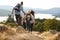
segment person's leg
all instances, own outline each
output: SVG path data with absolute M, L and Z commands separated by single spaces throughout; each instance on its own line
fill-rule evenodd
M 26 25 L 26 29 L 28 33 L 29 31 L 29 25 L 27 21 L 25 25 Z
M 23 28 L 26 29 L 26 25 L 24 21 L 23 24 Z
M 19 15 L 15 14 L 16 22 L 18 25 L 18 16 Z
M 26 23 L 25 21 L 26 30 L 28 31 L 27 21 Z
M 22 18 L 20 15 L 20 13 L 18 17 L 19 21 L 20 22 L 18 22 L 20 26 L 21 24 L 21 19 L 22 21 L 21 17 Z
M 30 28 L 31 24 L 30 21 L 27 21 L 26 24 L 26 28 L 29 33 L 31 30 L 31 26 Z
M 28 32 L 32 31 L 31 30 L 31 24 L 32 23 L 28 22 Z
M 30 29 L 31 33 L 33 29 L 33 24 L 31 24 Z

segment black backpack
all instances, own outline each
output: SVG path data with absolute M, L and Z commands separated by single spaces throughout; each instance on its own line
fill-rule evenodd
M 14 7 L 14 10 L 18 11 L 18 12 L 20 12 L 20 4 L 18 4 Z M 15 7 L 17 7 L 16 9 Z M 17 9 L 17 8 L 19 8 Z

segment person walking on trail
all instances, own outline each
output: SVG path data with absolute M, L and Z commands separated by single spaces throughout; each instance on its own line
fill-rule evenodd
M 22 19 L 21 15 L 21 11 L 25 14 L 26 14 L 23 9 L 23 3 L 22 1 L 19 5 L 19 3 L 13 8 L 12 13 L 12 14 L 15 13 L 16 21 L 17 24 L 20 25 L 21 25 L 21 17 Z M 13 11 L 14 11 L 14 12 L 13 13 Z
M 30 28 L 31 26 L 31 33 L 33 29 L 33 25 L 35 25 L 35 14 L 33 13 L 35 13 L 32 9 L 30 13 L 32 20 L 30 21 L 31 25 Z
M 34 22 L 35 24 L 34 12 L 32 9 L 28 14 L 27 12 L 26 19 L 26 27 L 28 32 L 32 32 L 33 26 Z

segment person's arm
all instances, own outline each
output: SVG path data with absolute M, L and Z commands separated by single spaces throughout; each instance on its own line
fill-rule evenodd
M 21 9 L 24 14 L 26 14 L 23 9 L 23 6 L 22 9 Z
M 31 17 L 34 24 L 35 24 L 35 18 L 31 13 Z
M 13 14 L 14 10 L 13 8 L 11 14 Z
M 11 14 L 15 14 L 15 10 L 13 8 Z

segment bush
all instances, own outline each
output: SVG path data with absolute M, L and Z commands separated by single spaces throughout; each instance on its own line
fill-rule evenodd
M 33 30 L 36 31 L 43 32 L 44 31 L 44 27 L 43 24 L 44 26 L 43 22 L 46 20 L 42 19 L 44 20 L 36 19 L 35 26 L 34 24 Z
M 45 31 L 52 30 L 60 31 L 60 21 L 55 19 L 56 18 L 52 19 L 44 19 L 46 20 L 42 19 L 44 20 L 36 19 L 36 20 L 35 24 L 33 28 L 34 31 L 38 31 L 41 32 Z
M 8 18 L 6 22 L 10 22 L 11 23 L 15 22 L 14 19 L 13 17 L 12 19 L 12 15 L 8 15 Z
M 12 27 L 16 26 L 16 24 L 13 17 L 11 16 L 13 15 L 8 15 L 8 19 L 7 20 L 4 24 L 9 25 Z
M 45 30 L 59 30 L 60 24 L 59 26 L 60 22 L 58 20 L 54 19 L 49 19 L 44 22 L 44 26 Z

